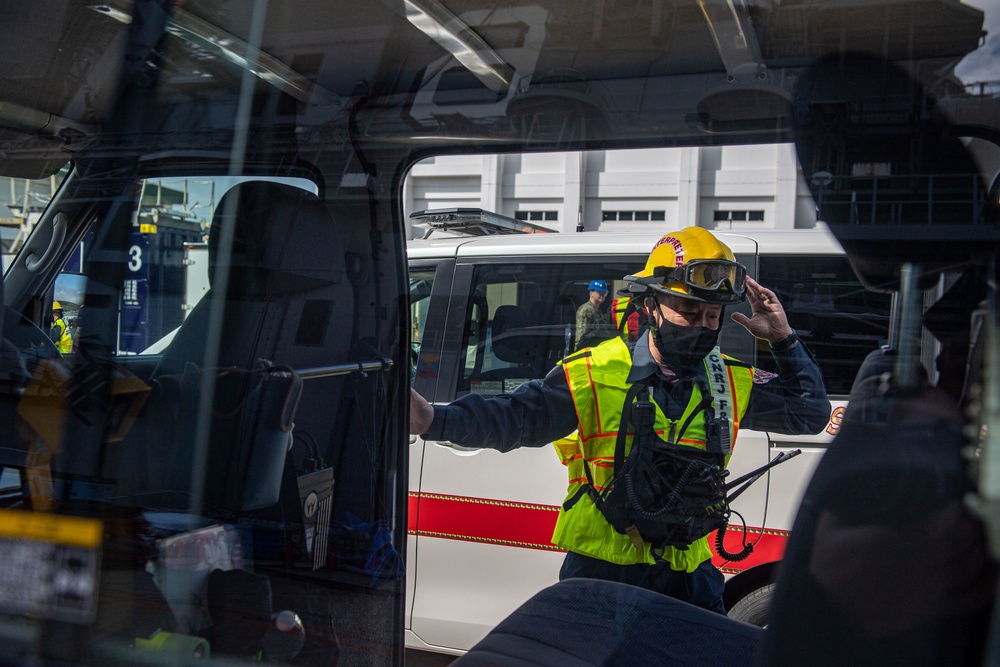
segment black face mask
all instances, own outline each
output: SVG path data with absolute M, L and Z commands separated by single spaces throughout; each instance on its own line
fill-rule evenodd
M 676 369 L 691 370 L 697 369 L 704 358 L 716 347 L 722 326 L 715 329 L 700 327 L 678 325 L 663 319 L 654 333 L 654 341 L 665 363 Z

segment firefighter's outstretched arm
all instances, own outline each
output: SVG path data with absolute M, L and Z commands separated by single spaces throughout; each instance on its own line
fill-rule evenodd
M 577 418 L 561 365 L 551 371 L 545 380 L 533 380 L 523 383 L 508 394 L 501 394 L 488 398 L 477 393 L 468 393 L 447 404 L 429 405 L 419 394 L 411 393 L 411 434 L 422 435 L 425 439 L 450 443 L 464 447 L 493 449 L 503 452 L 524 446 L 533 447 L 547 446 L 555 439 L 573 432 L 577 425 Z

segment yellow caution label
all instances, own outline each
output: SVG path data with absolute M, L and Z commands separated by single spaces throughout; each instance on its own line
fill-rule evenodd
M 157 225 L 149 223 L 140 223 L 139 228 L 140 233 L 149 234 L 157 234 Z
M 13 510 L 0 510 L 0 538 L 13 538 L 34 540 L 61 545 L 92 549 L 100 546 L 102 539 L 102 523 L 95 519 Z

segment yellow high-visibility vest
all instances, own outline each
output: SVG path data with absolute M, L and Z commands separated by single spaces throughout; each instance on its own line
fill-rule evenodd
M 616 338 L 565 359 L 563 366 L 578 418 L 578 432 L 554 443 L 560 459 L 568 467 L 569 481 L 567 500 L 580 496 L 570 509 L 561 508 L 553 536 L 553 543 L 564 549 L 618 564 L 656 563 L 648 543 L 636 546 L 631 539 L 615 530 L 586 493 L 580 494 L 581 486 L 588 484 L 586 465 L 596 490 L 601 491 L 613 476 L 615 449 L 621 422 L 623 404 L 630 385 L 626 382 L 632 363 L 631 353 L 625 343 Z M 735 411 L 730 415 L 732 442 L 734 446 L 740 422 L 746 412 L 753 380 L 753 370 L 716 350 L 705 361 L 708 376 L 722 367 L 728 375 L 729 400 Z M 667 546 L 658 556 L 676 570 L 691 572 L 712 555 L 705 536 L 682 550 Z M 654 430 L 660 438 L 684 423 L 701 402 L 701 390 L 695 386 L 688 404 L 679 420 L 669 420 L 654 402 L 655 412 Z M 706 450 L 704 411 L 699 411 L 676 443 Z M 626 457 L 631 448 L 634 434 L 626 433 Z
M 58 318 L 53 325 L 53 327 L 60 326 L 60 335 L 55 344 L 60 353 L 66 354 L 72 351 L 72 338 L 64 321 L 62 318 Z

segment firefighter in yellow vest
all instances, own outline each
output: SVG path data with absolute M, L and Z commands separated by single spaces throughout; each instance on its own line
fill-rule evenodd
M 831 408 L 817 363 L 789 325 L 783 308 L 774 293 L 751 279 L 727 246 L 702 227 L 689 227 L 663 236 L 652 250 L 643 271 L 625 277 L 627 295 L 642 302 L 647 325 L 633 344 L 616 338 L 569 355 L 542 380 L 527 381 L 509 394 L 488 398 L 470 393 L 446 405 L 432 405 L 411 390 L 410 432 L 434 440 L 507 451 L 523 446 L 543 446 L 552 441 L 569 473 L 569 489 L 553 535 L 553 543 L 567 551 L 559 578 L 593 577 L 642 586 L 723 614 L 723 575 L 713 566 L 706 535 L 729 517 L 721 482 L 740 427 L 789 434 L 818 433 L 827 423 Z M 722 354 L 717 345 L 726 306 L 748 299 L 752 316 L 734 312 L 730 318 L 770 346 L 780 373 L 766 373 Z
M 63 318 L 64 313 L 60 303 L 54 300 L 52 308 L 52 324 L 49 334 L 50 339 L 56 346 L 60 353 L 65 354 L 71 352 L 73 343 L 70 331 Z

